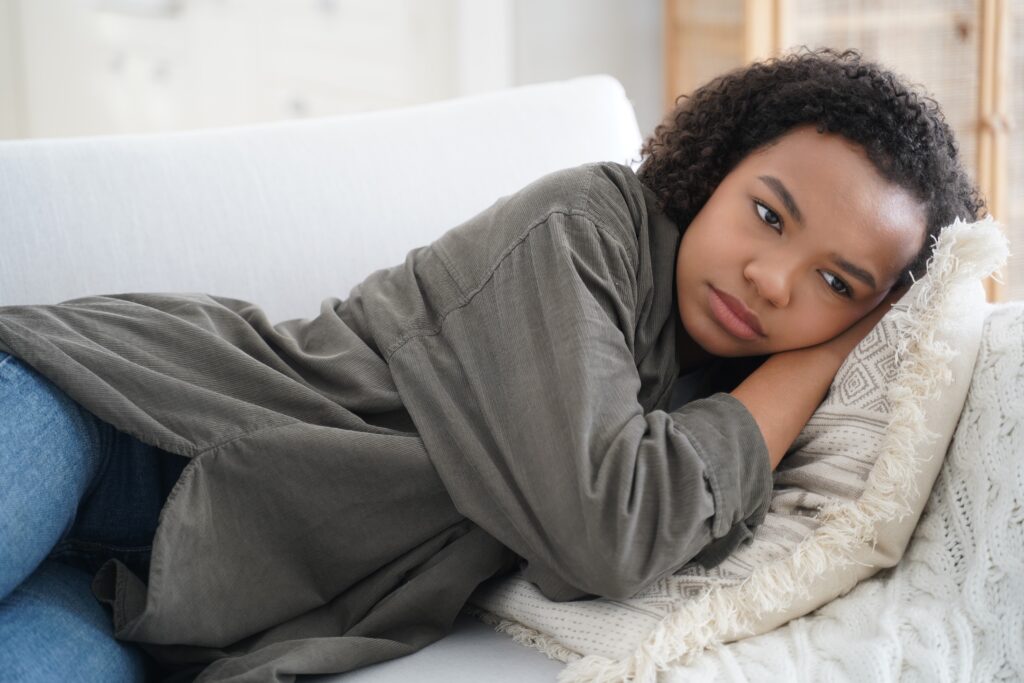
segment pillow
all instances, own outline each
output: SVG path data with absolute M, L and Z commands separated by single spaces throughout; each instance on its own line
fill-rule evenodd
M 651 680 L 674 663 L 690 663 L 703 649 L 769 631 L 850 591 L 857 583 L 900 560 L 927 500 L 963 407 L 980 342 L 986 299 L 980 279 L 994 272 L 1008 258 L 1007 240 L 991 216 L 971 224 L 957 220 L 937 237 L 926 275 L 915 283 L 845 360 L 824 399 L 775 471 L 770 512 L 751 538 L 716 566 L 707 569 L 694 561 L 627 600 L 595 599 L 561 602 L 550 601 L 517 573 L 487 580 L 471 595 L 464 610 L 521 642 L 569 664 L 558 681 Z
M 905 554 L 897 566 L 859 583 L 849 594 L 769 632 L 704 651 L 688 666 L 677 665 L 658 678 L 659 683 L 706 683 L 728 681 L 771 683 L 824 680 L 863 683 L 897 683 L 911 681 L 1024 681 L 1024 621 L 1024 458 L 1024 300 L 987 305 L 981 343 L 964 408 L 940 471 Z

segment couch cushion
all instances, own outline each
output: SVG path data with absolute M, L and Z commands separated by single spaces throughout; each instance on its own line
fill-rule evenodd
M 504 90 L 412 107 L 334 117 L 185 132 L 0 142 L 0 305 L 56 303 L 81 296 L 130 292 L 201 292 L 259 302 L 271 320 L 315 315 L 326 297 L 346 298 L 350 289 L 372 271 L 401 263 L 410 249 L 430 243 L 448 229 L 547 172 L 592 161 L 631 162 L 642 143 L 633 110 L 620 83 L 610 76 L 599 75 Z

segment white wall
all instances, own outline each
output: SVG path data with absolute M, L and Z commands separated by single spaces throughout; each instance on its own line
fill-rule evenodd
M 565 78 L 590 73 L 610 73 L 622 82 L 636 112 L 641 133 L 646 137 L 663 118 L 664 69 L 662 0 L 515 0 L 513 4 L 515 83 L 524 84 Z
M 645 135 L 660 120 L 662 83 L 661 0 L 334 0 L 0 0 L 0 138 L 43 137 L 149 132 L 241 124 L 396 107 L 508 87 L 595 73 L 611 73 L 623 83 Z
M 23 68 L 21 53 L 17 0 L 0 0 L 0 137 L 17 137 L 24 128 L 24 97 Z

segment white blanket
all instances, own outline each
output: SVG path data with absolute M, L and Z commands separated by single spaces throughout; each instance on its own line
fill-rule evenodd
M 948 454 L 905 556 L 895 568 L 884 570 L 857 585 L 850 593 L 773 631 L 705 651 L 689 666 L 681 665 L 659 675 L 659 683 L 707 681 L 753 682 L 846 681 L 861 683 L 889 681 L 1024 681 L 1024 301 L 995 305 L 988 316 L 970 390 Z

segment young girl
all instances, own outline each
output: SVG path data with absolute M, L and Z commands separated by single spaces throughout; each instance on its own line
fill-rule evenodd
M 20 680 L 66 679 L 73 670 L 87 680 L 291 680 L 294 674 L 342 672 L 415 651 L 445 635 L 473 590 L 487 579 L 519 570 L 550 599 L 627 598 L 693 560 L 714 565 L 749 536 L 767 513 L 773 470 L 821 400 L 844 358 L 923 270 L 936 232 L 956 217 L 975 220 L 983 208 L 936 104 L 855 53 L 822 50 L 759 63 L 722 76 L 683 100 L 645 144 L 638 173 L 617 162 L 587 164 L 546 175 L 410 254 L 403 264 L 371 274 L 344 299 L 324 299 L 319 317 L 271 324 L 255 304 L 211 295 L 146 293 L 91 296 L 51 306 L 0 307 L 0 669 Z

